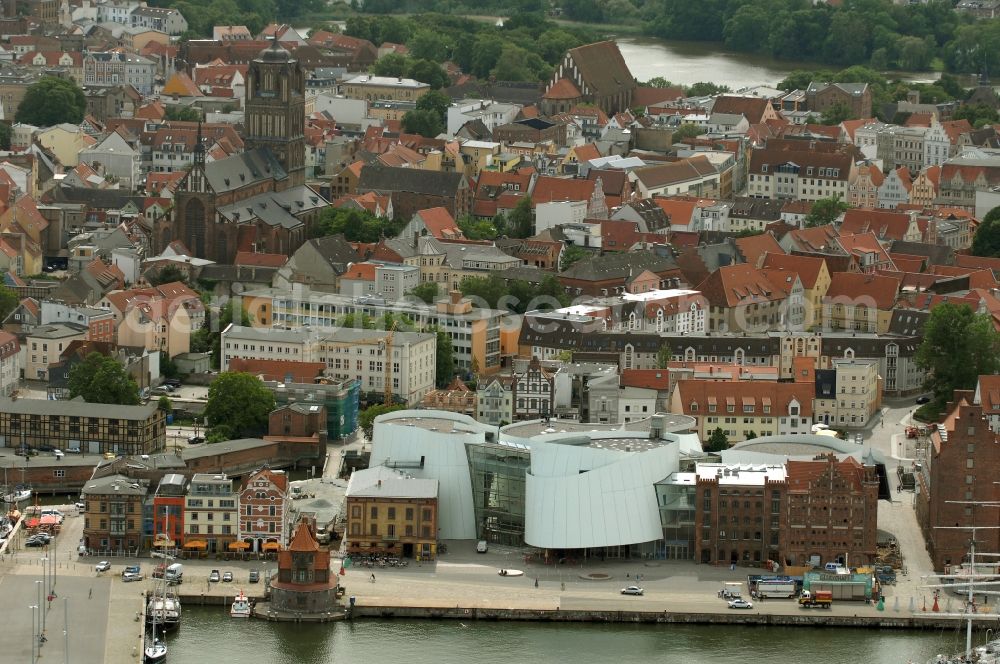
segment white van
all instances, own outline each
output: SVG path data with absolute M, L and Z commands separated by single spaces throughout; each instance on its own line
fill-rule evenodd
M 179 563 L 173 563 L 166 568 L 164 576 L 165 580 L 169 583 L 174 584 L 182 583 L 183 571 L 183 564 Z
M 488 552 L 488 544 L 486 540 L 480 540 L 477 544 L 476 549 L 477 553 L 481 553 L 484 554 Z

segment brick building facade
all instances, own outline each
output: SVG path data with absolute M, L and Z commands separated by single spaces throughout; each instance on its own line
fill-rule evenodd
M 935 569 L 941 571 L 948 565 L 961 563 L 970 548 L 971 526 L 993 527 L 976 533 L 977 549 L 992 552 L 1000 551 L 1000 530 L 996 530 L 1000 509 L 981 504 L 1000 501 L 1000 486 L 995 481 L 1000 474 L 1000 441 L 984 418 L 983 405 L 975 404 L 973 391 L 955 391 L 953 402 L 948 404 L 944 421 L 931 433 L 929 446 L 917 476 L 917 516 L 923 530 Z
M 264 542 L 273 541 L 283 546 L 287 542 L 289 523 L 289 478 L 283 471 L 274 471 L 268 468 L 262 468 L 248 477 L 241 488 L 238 501 L 239 521 L 238 538 L 251 545 L 251 551 L 258 552 L 263 551 Z
M 874 462 L 863 464 L 850 457 L 840 461 L 828 454 L 809 461 L 789 461 L 785 466 L 698 464 L 695 497 L 695 559 L 703 563 L 761 563 L 770 560 L 786 565 L 809 565 L 818 557 L 820 563 L 833 562 L 860 564 L 873 562 L 876 555 L 878 479 Z

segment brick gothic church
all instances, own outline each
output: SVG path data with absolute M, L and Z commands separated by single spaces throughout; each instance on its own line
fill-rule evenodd
M 156 250 L 161 252 L 172 241 L 179 240 L 197 257 L 230 265 L 239 251 L 291 254 L 307 239 L 310 224 L 328 204 L 319 194 L 304 184 L 305 163 L 305 78 L 301 64 L 275 40 L 250 63 L 246 85 L 244 153 L 209 163 L 205 159 L 205 148 L 199 135 L 192 167 L 177 188 L 172 217 L 166 215 L 154 221 Z

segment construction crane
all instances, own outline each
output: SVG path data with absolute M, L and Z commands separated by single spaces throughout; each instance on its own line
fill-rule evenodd
M 384 405 L 389 406 L 393 405 L 392 370 L 392 359 L 393 337 L 398 325 L 398 320 L 394 320 L 382 341 L 382 345 L 384 352 Z

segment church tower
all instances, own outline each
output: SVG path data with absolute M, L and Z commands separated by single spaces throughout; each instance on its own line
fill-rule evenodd
M 270 47 L 264 50 L 250 63 L 246 85 L 245 114 L 245 151 L 267 147 L 288 174 L 286 185 L 290 187 L 305 184 L 305 141 L 304 137 L 305 111 L 305 76 L 300 62 L 289 52 L 281 46 L 275 37 Z

